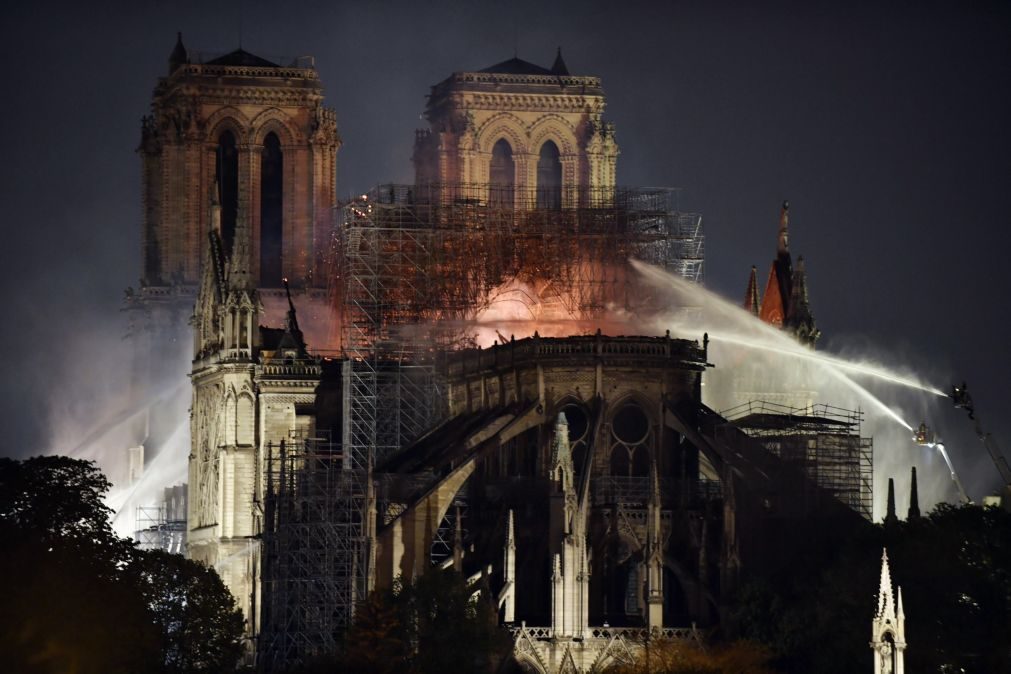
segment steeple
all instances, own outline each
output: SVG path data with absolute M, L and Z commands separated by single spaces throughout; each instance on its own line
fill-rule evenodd
M 869 645 L 872 649 L 874 660 L 874 674 L 905 674 L 904 665 L 904 652 L 907 646 L 904 634 L 905 615 L 903 605 L 901 587 L 897 588 L 898 600 L 896 604 L 886 550 L 883 549 L 877 608 L 872 621 L 872 640 Z
M 252 236 L 247 216 L 237 218 L 229 264 L 228 279 L 229 287 L 233 290 L 245 290 L 249 291 L 254 289 L 251 268 L 252 257 L 250 248 Z
M 753 316 L 759 316 L 759 297 L 757 285 L 757 268 L 752 264 L 743 307 L 748 310 Z
M 515 562 L 516 547 L 515 543 L 514 516 L 513 510 L 511 508 L 508 512 L 507 532 L 504 548 L 503 571 L 503 594 L 501 601 L 504 608 L 503 617 L 504 622 L 508 624 L 514 622 L 515 618 L 516 575 Z
M 664 563 L 662 546 L 661 515 L 661 496 L 657 471 L 655 461 L 651 466 L 651 491 L 647 506 L 647 543 L 645 553 L 646 557 L 645 561 L 647 578 L 646 596 L 647 610 L 647 625 L 651 630 L 663 628 L 663 573 Z
M 918 503 L 918 492 L 916 472 L 916 467 L 914 466 L 911 470 L 910 502 L 907 517 L 907 521 L 919 519 L 921 515 Z
M 887 506 L 886 514 L 884 518 L 884 524 L 888 525 L 897 522 L 894 488 L 894 482 L 893 478 L 889 478 L 888 481 Z
M 177 32 L 177 41 L 169 58 L 169 69 L 168 74 L 171 75 L 181 66 L 188 63 L 188 54 L 183 44 L 181 32 Z
M 890 576 L 890 571 L 886 548 L 883 552 L 879 586 L 877 616 L 879 618 L 895 620 L 895 606 L 892 582 Z
M 562 55 L 561 49 L 560 45 L 557 49 L 556 58 L 552 66 L 551 71 L 554 74 L 560 76 L 567 76 L 570 74 L 564 61 Z
M 551 448 L 551 462 L 552 478 L 558 482 L 559 489 L 567 493 L 573 489 L 573 465 L 569 441 L 567 420 L 563 412 L 559 412 L 555 425 Z
M 784 200 L 781 210 L 777 246 L 777 254 L 771 266 L 767 285 L 763 295 L 759 317 L 764 321 L 781 328 L 786 321 L 792 292 L 793 274 L 791 257 L 788 245 L 788 216 L 789 202 Z

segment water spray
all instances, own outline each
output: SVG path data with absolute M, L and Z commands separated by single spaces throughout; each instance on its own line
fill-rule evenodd
M 948 395 L 938 388 L 928 385 L 876 368 L 863 364 L 850 362 L 838 357 L 818 353 L 800 346 L 796 348 L 780 347 L 738 337 L 726 333 L 716 336 L 724 341 L 743 346 L 801 358 L 825 364 L 831 367 L 881 379 L 887 382 L 911 388 L 943 397 Z

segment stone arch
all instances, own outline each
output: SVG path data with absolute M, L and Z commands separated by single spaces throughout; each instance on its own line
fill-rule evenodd
M 207 117 L 206 124 L 207 134 L 205 140 L 209 145 L 217 145 L 220 134 L 225 130 L 230 130 L 235 136 L 237 144 L 241 145 L 248 142 L 248 135 L 249 121 L 248 117 L 235 107 L 227 106 L 215 111 Z
M 509 142 L 515 155 L 528 153 L 528 135 L 522 121 L 512 113 L 502 112 L 493 116 L 483 123 L 477 132 L 478 148 L 480 152 L 490 155 L 493 147 L 497 141 L 503 138 Z
M 262 145 L 266 136 L 273 131 L 281 142 L 282 148 L 303 142 L 301 135 L 295 127 L 289 115 L 277 108 L 269 108 L 257 114 L 249 124 L 250 130 L 249 139 L 252 144 Z
M 549 139 L 555 143 L 563 157 L 572 156 L 578 154 L 578 143 L 576 130 L 572 124 L 559 115 L 551 113 L 540 117 L 529 129 L 530 146 L 531 152 L 539 152 L 540 148 Z

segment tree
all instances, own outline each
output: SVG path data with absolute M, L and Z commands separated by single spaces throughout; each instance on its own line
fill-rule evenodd
M 431 568 L 411 585 L 396 583 L 392 589 L 375 592 L 357 608 L 355 623 L 347 638 L 347 649 L 344 657 L 345 671 L 366 674 L 384 674 L 391 672 L 427 674 L 492 672 L 508 654 L 511 646 L 509 635 L 498 627 L 496 612 L 486 587 L 481 592 L 455 571 Z
M 159 550 L 137 551 L 127 571 L 135 576 L 161 638 L 162 671 L 173 674 L 187 672 L 224 672 L 233 671 L 242 654 L 243 617 L 230 593 L 214 570 L 178 555 Z
M 6 585 L 0 596 L 0 670 L 23 672 L 126 672 L 149 671 L 157 667 L 158 635 L 149 619 L 144 600 L 132 583 L 124 581 L 124 570 L 132 551 L 131 544 L 116 537 L 109 523 L 109 510 L 101 501 L 110 484 L 92 462 L 56 456 L 23 460 L 0 459 L 0 533 L 5 547 L 0 559 L 0 574 Z
M 218 672 L 232 669 L 241 653 L 239 639 L 243 625 L 231 598 L 214 571 L 173 554 L 138 551 L 130 540 L 117 538 L 110 525 L 110 509 L 101 501 L 111 485 L 92 462 L 51 455 L 23 460 L 0 459 L 0 540 L 4 541 L 0 572 L 6 586 L 0 594 L 0 670 L 29 674 L 72 671 L 80 674 L 144 672 Z
M 607 674 L 771 674 L 775 671 L 769 666 L 773 655 L 767 648 L 754 642 L 739 641 L 728 644 L 712 645 L 704 648 L 695 643 L 669 639 L 659 639 L 651 642 L 648 647 L 638 652 L 634 663 L 611 667 Z

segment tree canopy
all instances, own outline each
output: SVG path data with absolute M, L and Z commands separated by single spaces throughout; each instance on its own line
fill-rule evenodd
M 102 501 L 111 484 L 93 463 L 56 455 L 22 460 L 0 459 L 0 532 L 5 544 L 0 559 L 0 574 L 6 587 L 0 594 L 0 671 L 46 674 L 53 672 L 103 673 L 136 672 L 225 672 L 233 670 L 241 654 L 242 619 L 231 596 L 213 570 L 162 551 L 143 551 L 113 533 L 109 517 L 111 512 Z

